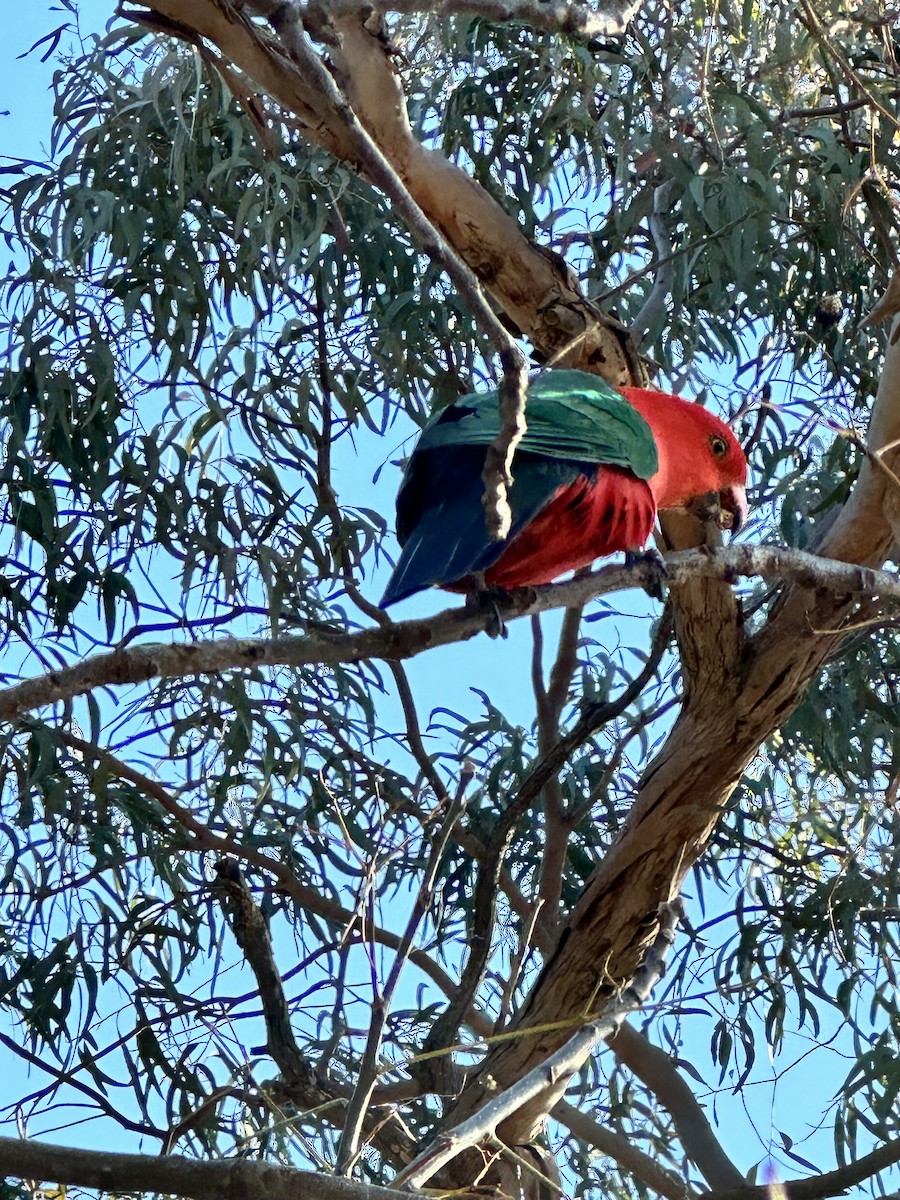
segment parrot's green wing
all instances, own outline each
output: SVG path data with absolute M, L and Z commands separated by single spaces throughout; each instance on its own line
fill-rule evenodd
M 649 479 L 658 469 L 657 449 L 648 423 L 633 406 L 598 376 L 574 370 L 549 370 L 529 383 L 526 411 L 527 430 L 518 448 L 553 458 L 626 467 L 640 478 Z M 498 394 L 496 390 L 465 396 L 431 417 L 416 447 L 416 453 L 445 446 L 490 445 L 500 432 Z

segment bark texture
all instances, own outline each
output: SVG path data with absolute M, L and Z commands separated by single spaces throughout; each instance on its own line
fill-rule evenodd
M 682 711 L 662 749 L 645 771 L 632 809 L 612 849 L 584 891 L 538 981 L 515 1021 L 523 1036 L 492 1049 L 450 1118 L 452 1122 L 479 1107 L 497 1087 L 510 1086 L 531 1064 L 553 1052 L 565 1037 L 564 1029 L 528 1034 L 526 1030 L 570 1018 L 575 1022 L 634 974 L 644 948 L 655 935 L 657 906 L 677 896 L 688 870 L 700 855 L 731 794 L 764 740 L 782 724 L 800 701 L 808 684 L 842 638 L 841 628 L 857 604 L 855 597 L 800 584 L 789 585 L 759 633 L 746 639 L 732 590 L 713 580 L 695 580 L 676 587 L 677 627 L 687 691 Z M 887 511 L 895 490 L 888 475 L 866 462 L 850 498 L 821 548 L 821 556 L 869 568 L 880 567 L 894 542 Z M 900 342 L 889 345 L 870 424 L 869 447 L 873 452 L 900 440 Z M 535 1136 L 545 1114 L 525 1106 L 500 1131 L 505 1141 L 522 1142 Z M 900 449 L 887 449 L 883 460 L 895 474 L 900 466 Z

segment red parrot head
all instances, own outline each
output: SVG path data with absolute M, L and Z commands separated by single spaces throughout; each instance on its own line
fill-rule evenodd
M 732 430 L 719 418 L 700 405 L 666 393 L 645 389 L 626 387 L 620 391 L 642 415 L 650 426 L 656 442 L 659 459 L 659 470 L 648 482 L 659 510 L 687 508 L 699 499 L 711 495 L 717 498 L 721 511 L 730 514 L 732 532 L 736 532 L 746 521 L 748 509 L 746 494 L 747 462 L 743 451 Z

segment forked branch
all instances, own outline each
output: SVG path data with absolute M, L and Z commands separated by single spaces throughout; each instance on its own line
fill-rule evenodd
M 546 1098 L 546 1108 L 550 1109 L 597 1046 L 615 1035 L 628 1015 L 642 1007 L 664 970 L 666 953 L 674 941 L 677 913 L 673 905 L 660 908 L 658 933 L 633 981 L 599 1017 L 588 1021 L 553 1054 L 526 1073 L 522 1078 L 487 1103 L 471 1117 L 443 1133 L 421 1152 L 395 1179 L 395 1186 L 419 1189 L 441 1169 L 464 1152 L 495 1137 L 499 1126 L 523 1106 L 540 1098 Z

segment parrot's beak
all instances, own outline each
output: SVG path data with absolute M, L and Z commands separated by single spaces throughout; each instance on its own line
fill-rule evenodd
M 737 485 L 722 491 L 719 495 L 719 502 L 723 518 L 723 527 L 729 528 L 733 537 L 745 524 L 748 516 L 748 505 L 745 487 L 741 485 Z

